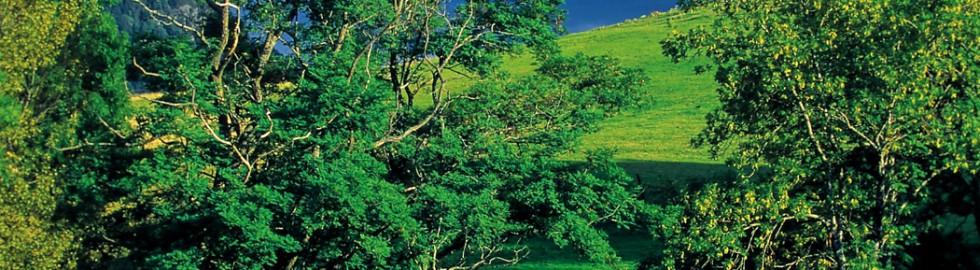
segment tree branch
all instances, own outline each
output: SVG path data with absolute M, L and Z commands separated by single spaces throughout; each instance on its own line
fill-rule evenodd
M 147 76 L 156 77 L 161 77 L 161 74 L 153 72 L 149 72 L 142 67 L 142 66 L 138 64 L 135 57 L 133 57 L 132 60 L 133 65 L 141 71 L 141 73 Z

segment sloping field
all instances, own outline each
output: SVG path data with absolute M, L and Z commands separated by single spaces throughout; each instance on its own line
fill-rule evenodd
M 676 64 L 662 54 L 660 42 L 672 31 L 681 31 L 710 23 L 711 17 L 705 12 L 683 13 L 674 11 L 625 22 L 616 25 L 562 37 L 559 42 L 565 54 L 611 55 L 620 59 L 625 66 L 643 69 L 649 78 L 644 90 L 649 96 L 649 103 L 640 110 L 623 113 L 601 124 L 603 130 L 583 138 L 581 149 L 585 150 L 606 147 L 618 150 L 617 157 L 629 171 L 640 174 L 645 181 L 688 176 L 701 177 L 706 176 L 703 165 L 721 163 L 711 159 L 703 149 L 695 149 L 690 146 L 690 141 L 704 125 L 704 115 L 719 104 L 715 95 L 715 85 L 710 74 L 694 74 L 694 67 L 704 62 L 686 60 Z M 508 59 L 505 63 L 505 69 L 515 75 L 529 73 L 534 68 L 530 56 Z M 692 164 L 691 168 L 699 168 L 696 172 L 686 171 L 684 164 Z M 582 152 L 569 157 L 573 159 L 581 158 Z M 643 165 L 651 162 L 652 167 Z
M 718 106 L 712 74 L 694 74 L 694 67 L 705 62 L 694 60 L 686 60 L 676 64 L 663 55 L 660 42 L 672 31 L 682 31 L 710 23 L 713 18 L 706 12 L 684 13 L 673 11 L 625 22 L 611 26 L 563 37 L 559 42 L 564 54 L 611 55 L 620 59 L 625 66 L 643 69 L 649 78 L 644 90 L 649 96 L 648 103 L 640 110 L 623 113 L 602 123 L 600 132 L 583 137 L 579 152 L 568 156 L 569 161 L 583 159 L 585 150 L 600 148 L 617 149 L 617 159 L 626 170 L 638 177 L 655 192 L 656 188 L 690 181 L 722 177 L 730 172 L 719 160 L 712 160 L 705 150 L 692 148 L 690 142 L 705 124 L 704 115 Z M 571 250 L 558 249 L 546 240 L 530 241 L 531 255 L 519 264 L 502 268 L 509 269 L 592 269 L 596 267 Z M 635 265 L 646 256 L 659 252 L 660 244 L 647 234 L 609 230 L 610 240 L 628 265 Z M 506 59 L 504 69 L 515 75 L 530 73 L 534 68 L 531 57 L 524 56 Z

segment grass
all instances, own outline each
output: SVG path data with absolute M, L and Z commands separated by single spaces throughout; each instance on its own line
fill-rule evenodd
M 610 148 L 617 150 L 617 161 L 632 175 L 636 175 L 652 190 L 693 181 L 706 180 L 729 175 L 731 170 L 707 154 L 706 150 L 692 148 L 689 143 L 705 125 L 704 115 L 719 105 L 715 93 L 715 84 L 710 74 L 694 74 L 694 68 L 706 60 L 687 60 L 677 64 L 663 54 L 660 42 L 673 31 L 681 31 L 710 23 L 711 17 L 707 12 L 681 13 L 676 11 L 646 17 L 590 31 L 565 36 L 558 40 L 564 54 L 611 55 L 620 59 L 625 66 L 642 69 L 648 77 L 644 90 L 652 101 L 640 110 L 624 113 L 600 123 L 601 131 L 582 138 L 580 151 L 564 157 L 570 161 L 582 160 L 587 149 Z M 530 256 L 516 265 L 501 267 L 497 269 L 595 269 L 594 265 L 571 250 L 558 248 L 545 239 L 532 239 L 528 244 L 531 250 Z M 624 260 L 625 267 L 635 266 L 645 257 L 660 251 L 660 243 L 647 234 L 625 231 L 609 230 L 610 242 Z M 505 59 L 504 70 L 514 75 L 529 74 L 534 68 L 531 56 L 523 55 Z
M 532 249 L 530 255 L 517 264 L 495 267 L 490 269 L 515 269 L 519 270 L 544 269 L 593 269 L 597 267 L 570 249 L 559 249 L 546 239 L 532 239 L 526 244 Z M 607 231 L 613 247 L 619 251 L 619 255 L 624 258 L 624 267 L 635 268 L 639 261 L 661 249 L 660 243 L 652 241 L 637 241 L 637 239 L 651 239 L 649 235 L 635 232 L 612 229 Z
M 565 36 L 559 41 L 563 51 L 568 54 L 582 53 L 588 55 L 607 54 L 619 58 L 625 66 L 643 69 L 649 79 L 644 89 L 653 102 L 641 111 L 628 112 L 603 122 L 601 131 L 583 138 L 582 149 L 591 149 L 601 147 L 618 149 L 617 157 L 624 160 L 714 163 L 705 151 L 692 148 L 689 142 L 704 127 L 704 115 L 717 106 L 713 81 L 709 74 L 695 75 L 693 69 L 702 61 L 686 61 L 676 64 L 663 54 L 660 42 L 674 29 L 683 30 L 708 23 L 711 18 L 703 13 L 687 13 L 672 12 L 626 22 L 596 30 Z
M 600 148 L 617 149 L 617 156 L 620 160 L 685 162 L 718 164 L 705 151 L 692 148 L 690 142 L 705 124 L 704 115 L 719 105 L 715 96 L 715 84 L 710 74 L 695 75 L 693 69 L 705 61 L 686 60 L 676 64 L 662 53 L 660 42 L 673 30 L 681 31 L 710 23 L 711 18 L 706 11 L 683 13 L 673 11 L 598 29 L 564 36 L 558 41 L 564 54 L 611 55 L 620 59 L 624 66 L 643 69 L 648 77 L 644 90 L 650 97 L 650 103 L 640 111 L 627 112 L 601 123 L 601 131 L 583 138 L 581 152 L 566 157 L 570 160 L 582 160 L 585 150 Z M 503 70 L 515 76 L 530 74 L 535 68 L 533 58 L 527 54 L 505 58 Z M 473 82 L 454 73 L 447 73 L 447 88 L 460 90 Z M 427 94 L 421 93 L 415 103 L 425 106 L 432 103 Z M 630 171 L 640 174 L 643 179 L 648 179 L 648 170 Z
M 694 67 L 707 62 L 703 60 L 684 60 L 679 64 L 664 56 L 660 43 L 671 31 L 682 31 L 710 23 L 712 18 L 706 10 L 687 13 L 672 11 L 593 30 L 564 36 L 558 42 L 564 54 L 609 55 L 619 58 L 624 66 L 638 68 L 644 71 L 648 78 L 643 90 L 649 96 L 648 103 L 640 110 L 625 112 L 600 124 L 601 130 L 597 133 L 588 135 L 581 140 L 581 151 L 564 157 L 569 160 L 582 160 L 585 151 L 600 148 L 615 148 L 619 160 L 634 162 L 680 162 L 700 164 L 720 164 L 719 160 L 712 160 L 705 150 L 692 148 L 689 141 L 698 134 L 705 124 L 704 116 L 719 105 L 714 91 L 715 84 L 710 74 L 694 74 Z M 504 58 L 503 71 L 516 76 L 530 75 L 536 67 L 531 55 L 524 54 Z M 447 89 L 461 89 L 473 84 L 472 80 L 454 73 L 446 73 Z M 656 179 L 656 171 L 633 166 L 630 171 L 639 174 L 642 179 Z M 416 97 L 416 104 L 424 107 L 433 103 L 426 92 Z

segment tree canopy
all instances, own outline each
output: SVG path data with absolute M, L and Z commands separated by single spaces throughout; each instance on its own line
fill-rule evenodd
M 61 269 L 75 267 L 75 251 L 79 248 L 78 235 L 57 217 L 67 182 L 81 176 L 69 173 L 72 160 L 80 146 L 109 143 L 101 138 L 105 125 L 122 123 L 122 118 L 116 112 L 125 110 L 126 96 L 123 90 L 123 47 L 117 30 L 108 15 L 102 14 L 97 3 L 90 1 L 2 1 L 0 7 L 0 71 L 0 154 L 0 231 L 0 268 Z
M 584 163 L 559 161 L 558 156 L 573 150 L 577 137 L 598 129 L 597 121 L 635 105 L 644 79 L 639 71 L 623 67 L 611 56 L 560 56 L 555 41 L 561 29 L 554 24 L 561 1 L 473 0 L 451 7 L 444 1 L 209 1 L 200 21 L 185 21 L 142 0 L 132 1 L 158 23 L 179 28 L 187 34 L 177 38 L 146 35 L 134 40 L 128 56 L 80 54 L 76 57 L 104 57 L 109 69 L 123 63 L 150 95 L 116 90 L 99 99 L 88 99 L 94 119 L 58 150 L 72 160 L 64 162 L 65 186 L 58 217 L 82 241 L 77 263 L 81 268 L 278 269 L 472 268 L 517 262 L 529 252 L 522 244 L 531 237 L 547 237 L 560 246 L 575 249 L 599 265 L 613 266 L 620 262 L 599 225 L 633 226 L 645 211 L 636 182 L 611 161 L 610 153 L 596 152 Z M 503 54 L 533 52 L 539 65 L 530 77 L 511 77 L 496 70 Z M 106 52 L 126 45 L 90 41 L 81 35 L 75 49 L 80 52 Z M 122 78 L 84 73 L 84 82 Z M 111 104 L 129 99 L 133 106 L 123 110 Z
M 707 116 L 708 125 L 693 144 L 709 146 L 715 154 L 730 154 L 732 163 L 746 169 L 740 180 L 733 183 L 714 185 L 687 197 L 688 203 L 679 213 L 677 224 L 664 232 L 668 240 L 666 265 L 671 268 L 711 267 L 736 268 L 800 267 L 805 268 L 901 268 L 914 263 L 907 252 L 941 215 L 961 202 L 949 199 L 949 185 L 976 191 L 977 98 L 980 82 L 980 4 L 976 1 L 779 1 L 747 0 L 743 1 L 685 1 L 688 6 L 708 7 L 721 15 L 714 25 L 676 34 L 663 43 L 666 54 L 677 59 L 696 55 L 711 58 L 722 106 Z

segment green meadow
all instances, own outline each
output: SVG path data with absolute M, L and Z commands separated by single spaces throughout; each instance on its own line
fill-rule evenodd
M 705 149 L 697 149 L 690 145 L 691 139 L 697 135 L 705 124 L 704 116 L 718 105 L 711 73 L 695 74 L 695 67 L 707 61 L 687 60 L 675 63 L 663 54 L 660 42 L 673 31 L 682 31 L 711 23 L 712 17 L 707 11 L 685 12 L 673 11 L 644 17 L 589 31 L 567 35 L 559 39 L 563 54 L 614 55 L 626 66 L 643 70 L 648 78 L 644 90 L 647 96 L 645 104 L 638 109 L 622 113 L 601 123 L 599 132 L 584 136 L 577 152 L 566 156 L 569 161 L 583 160 L 585 151 L 603 148 L 616 150 L 616 159 L 626 171 L 642 180 L 647 189 L 647 200 L 658 197 L 656 193 L 665 187 L 721 177 L 731 174 L 722 160 L 712 159 Z M 527 258 L 516 265 L 499 268 L 503 269 L 592 269 L 596 266 L 570 249 L 560 249 L 544 239 L 535 239 L 528 243 L 530 251 Z M 628 266 L 636 265 L 645 258 L 659 253 L 660 245 L 652 236 L 636 232 L 626 232 L 612 228 L 607 231 L 613 246 Z M 515 76 L 531 73 L 535 67 L 532 57 L 526 54 L 505 59 L 503 69 Z

